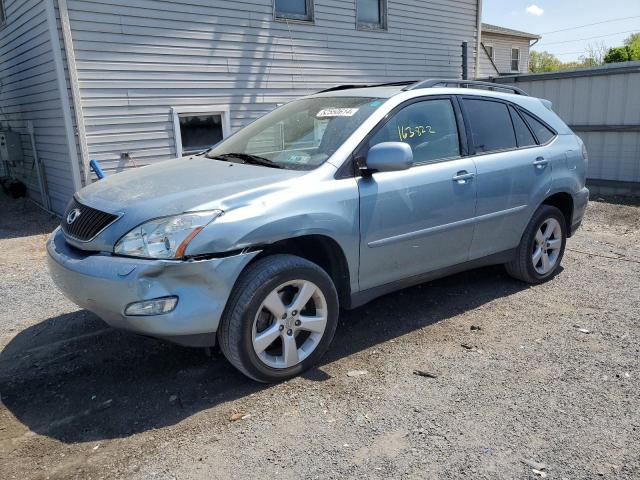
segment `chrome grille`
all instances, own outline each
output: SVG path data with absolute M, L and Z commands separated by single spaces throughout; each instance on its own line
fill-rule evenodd
M 111 214 L 80 204 L 74 197 L 67 207 L 61 222 L 61 228 L 65 234 L 75 239 L 82 241 L 88 241 L 92 239 L 106 227 L 118 218 L 116 215 Z

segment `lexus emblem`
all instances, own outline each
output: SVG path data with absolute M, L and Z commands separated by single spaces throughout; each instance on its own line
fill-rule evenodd
M 66 218 L 67 224 L 71 225 L 72 223 L 76 221 L 79 216 L 81 215 L 81 211 L 79 209 L 75 208 L 70 212 L 69 213 Z

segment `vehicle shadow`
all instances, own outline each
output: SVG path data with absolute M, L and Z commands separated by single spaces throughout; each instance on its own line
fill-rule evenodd
M 174 424 L 195 413 L 270 387 L 251 381 L 240 374 L 218 353 L 213 360 L 207 357 L 202 349 L 189 349 L 112 329 L 91 313 L 82 310 L 46 320 L 19 333 L 0 353 L 0 390 L 4 406 L 31 431 L 70 443 L 125 437 L 141 432 Z M 528 287 L 507 277 L 501 267 L 491 267 L 464 273 L 385 296 L 353 311 L 343 312 L 333 345 L 323 360 L 325 364 L 459 314 L 501 297 L 508 296 Z M 308 380 L 319 381 L 329 378 L 320 366 L 304 375 Z

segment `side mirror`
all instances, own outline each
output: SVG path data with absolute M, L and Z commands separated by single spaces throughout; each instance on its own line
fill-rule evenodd
M 366 160 L 366 168 L 380 172 L 385 172 L 407 170 L 413 166 L 413 153 L 411 148 L 408 144 L 401 142 L 383 142 L 372 147 L 368 152 Z

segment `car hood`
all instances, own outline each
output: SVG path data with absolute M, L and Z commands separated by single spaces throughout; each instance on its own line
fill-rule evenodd
M 200 156 L 175 159 L 109 176 L 86 187 L 77 193 L 78 200 L 95 208 L 113 212 L 149 207 L 164 216 L 195 209 L 203 204 L 245 191 L 298 176 L 306 172 L 286 170 L 220 161 Z
M 81 203 L 96 209 L 118 215 L 119 219 L 92 242 L 75 245 L 84 249 L 101 250 L 110 246 L 132 228 L 150 219 L 178 214 L 188 211 L 234 208 L 250 202 L 259 196 L 279 188 L 287 188 L 281 183 L 309 172 L 287 170 L 213 160 L 202 156 L 193 156 L 171 160 L 109 176 L 88 186 L 77 192 L 76 197 Z

